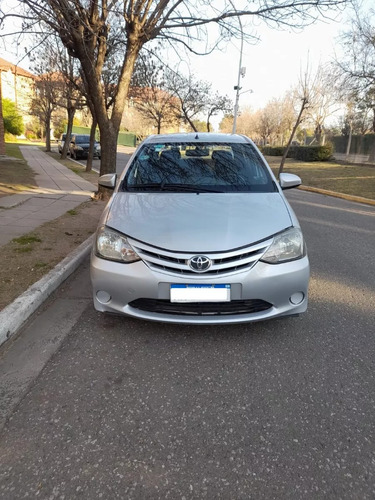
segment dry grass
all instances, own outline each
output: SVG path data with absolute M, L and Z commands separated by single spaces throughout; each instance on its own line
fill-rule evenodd
M 105 202 L 93 200 L 82 204 L 75 209 L 52 221 L 46 223 L 27 234 L 15 239 L 1 247 L 2 261 L 7 264 L 0 267 L 0 310 L 10 303 L 30 286 L 40 279 L 91 235 L 95 232 L 100 215 L 104 208 Z
M 0 197 L 14 194 L 18 194 L 24 191 L 27 191 L 36 187 L 35 177 L 34 173 L 24 160 L 17 144 L 10 144 L 6 143 L 6 155 L 15 159 L 2 159 L 0 162 Z
M 375 166 L 350 165 L 334 162 L 302 162 L 288 158 L 283 171 L 291 173 L 301 176 L 303 185 L 332 191 L 345 194 L 362 197 L 375 200 Z M 282 157 L 267 157 L 268 163 L 276 174 Z

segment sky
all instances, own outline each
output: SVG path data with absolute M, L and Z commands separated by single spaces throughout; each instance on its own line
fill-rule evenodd
M 305 28 L 298 33 L 273 29 L 260 25 L 256 29 L 261 41 L 254 45 L 244 42 L 241 66 L 246 68 L 245 78 L 241 78 L 240 110 L 247 106 L 255 110 L 264 107 L 270 99 L 283 96 L 289 89 L 298 84 L 300 74 L 304 72 L 308 61 L 312 72 L 318 68 L 318 64 L 334 60 L 335 51 L 339 50 L 337 40 L 340 33 L 349 27 L 345 22 L 348 17 L 348 11 L 341 14 L 334 14 L 335 21 L 321 21 Z M 194 74 L 197 79 L 211 82 L 213 91 L 217 91 L 222 95 L 226 95 L 234 101 L 236 92 L 233 87 L 237 84 L 240 54 L 240 40 L 233 39 L 227 45 L 225 50 L 215 52 L 208 56 L 192 56 L 189 63 L 185 62 L 179 65 L 185 74 L 189 71 Z M 0 56 L 16 64 L 19 59 L 12 47 L 7 53 L 0 44 Z M 28 62 L 24 60 L 19 64 L 28 70 Z M 13 0 L 4 0 L 11 3 Z
M 337 39 L 340 33 L 344 30 L 345 26 L 342 22 L 321 23 L 321 22 L 306 28 L 301 32 L 295 33 L 267 28 L 259 30 L 261 39 L 256 45 L 244 44 L 241 66 L 246 68 L 245 76 L 241 80 L 240 108 L 248 105 L 254 109 L 264 108 L 268 101 L 275 97 L 282 97 L 288 90 L 297 85 L 301 72 L 304 73 L 308 63 L 313 73 L 318 68 L 319 64 L 332 61 L 339 50 Z M 235 87 L 238 78 L 240 54 L 240 40 L 233 40 L 228 46 L 226 52 L 219 52 L 209 56 L 195 57 L 192 65 L 195 76 L 200 79 L 211 81 L 213 88 L 235 100 Z

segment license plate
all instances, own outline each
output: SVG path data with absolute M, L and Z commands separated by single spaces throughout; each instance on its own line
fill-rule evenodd
M 218 284 L 214 285 L 208 284 L 196 284 L 192 285 L 184 284 L 171 284 L 170 293 L 170 302 L 230 302 L 230 291 L 231 289 L 229 284 Z

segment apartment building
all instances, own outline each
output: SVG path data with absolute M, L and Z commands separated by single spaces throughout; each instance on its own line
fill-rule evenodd
M 34 90 L 35 75 L 24 69 L 9 62 L 4 59 L 0 58 L 0 81 L 3 99 L 7 98 L 13 101 L 16 105 L 18 110 L 23 117 L 25 125 L 31 118 L 30 114 L 30 103 Z

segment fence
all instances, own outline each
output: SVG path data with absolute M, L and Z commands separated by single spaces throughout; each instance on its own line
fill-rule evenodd
M 349 154 L 354 155 L 370 155 L 374 151 L 375 147 L 375 134 L 367 134 L 365 135 L 353 135 L 351 141 L 351 145 L 350 149 Z M 349 137 L 347 136 L 335 136 L 329 139 L 334 145 L 334 149 L 336 153 L 346 154 Z

